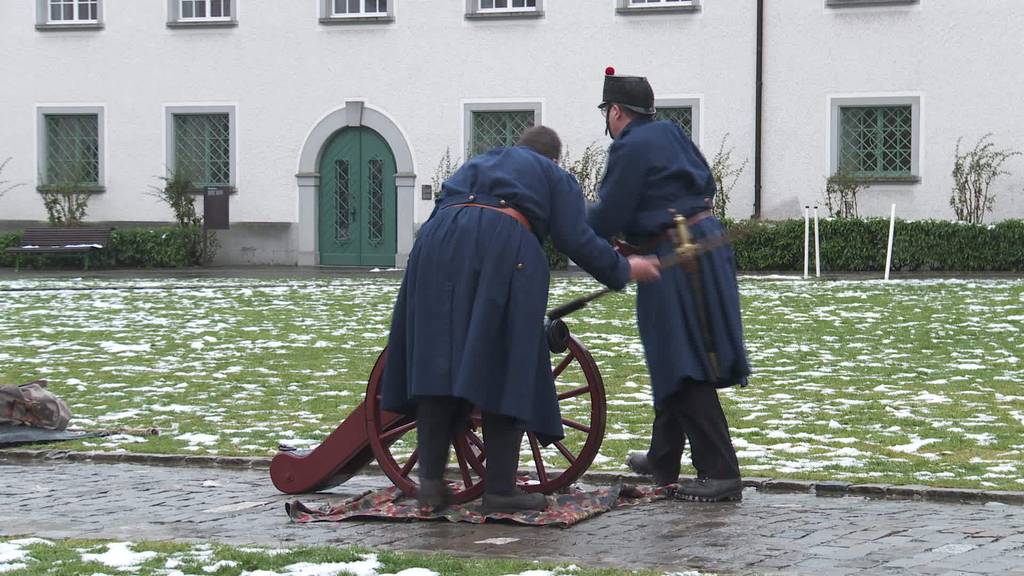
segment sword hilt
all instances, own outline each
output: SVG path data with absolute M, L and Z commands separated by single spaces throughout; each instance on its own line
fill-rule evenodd
M 693 242 L 685 217 L 677 213 L 673 208 L 672 213 L 677 235 L 677 244 L 675 250 L 677 254 L 684 256 L 695 252 L 700 248 L 697 244 Z

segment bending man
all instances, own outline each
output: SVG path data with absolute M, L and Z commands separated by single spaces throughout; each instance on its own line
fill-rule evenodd
M 486 453 L 486 484 L 482 503 L 487 513 L 545 509 L 548 501 L 543 494 L 522 492 L 515 486 L 520 446 L 525 429 L 536 433 L 546 444 L 564 437 L 543 325 L 550 274 L 542 240 L 549 235 L 556 247 L 603 284 L 620 290 L 630 280 L 654 280 L 660 275 L 654 258 L 621 256 L 587 226 L 582 193 L 576 179 L 556 165 L 562 146 L 555 132 L 542 126 L 525 131 L 516 147 L 495 149 L 470 159 L 443 186 L 443 195 L 416 238 L 394 309 L 382 387 L 382 408 L 413 415 L 417 418 L 419 503 L 434 508 L 446 505 L 449 494 L 443 476 L 453 435 L 461 430 L 472 405 L 481 409 Z

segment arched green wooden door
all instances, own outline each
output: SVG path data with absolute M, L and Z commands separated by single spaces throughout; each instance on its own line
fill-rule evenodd
M 394 266 L 397 241 L 395 161 L 387 142 L 378 134 L 369 128 L 347 128 L 340 131 L 329 141 L 320 159 L 319 220 L 319 241 L 320 261 L 321 265 L 358 266 Z

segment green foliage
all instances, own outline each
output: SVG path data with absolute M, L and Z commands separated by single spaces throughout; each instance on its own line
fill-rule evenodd
M 50 224 L 57 227 L 77 227 L 81 225 L 87 213 L 87 206 L 90 195 L 90 189 L 96 189 L 96 184 L 89 182 L 89 169 L 83 164 L 78 164 L 67 169 L 67 178 L 48 182 L 39 189 Z
M 826 179 L 825 202 L 830 215 L 836 218 L 857 218 L 857 195 L 864 185 L 864 181 L 852 175 L 850 171 L 841 168 L 833 175 Z
M 441 158 L 438 165 L 435 169 L 432 179 L 432 191 L 435 201 L 441 196 L 443 183 L 450 178 L 458 170 L 461 165 L 461 158 L 452 159 L 450 152 L 450 148 L 446 147 L 444 154 Z
M 568 257 L 557 250 L 554 246 L 550 238 L 546 238 L 543 244 L 543 248 L 548 262 L 549 268 L 553 270 L 562 270 L 567 268 L 568 264 Z
M 161 228 L 140 228 L 115 230 L 112 235 L 109 249 L 100 253 L 109 252 L 109 265 L 117 264 L 122 267 L 143 268 L 182 267 L 197 264 L 194 250 L 202 231 L 196 228 L 163 227 Z
M 898 271 L 1024 271 L 1024 220 L 1010 220 L 989 226 L 930 220 L 920 221 L 896 221 L 892 269 Z M 884 269 L 888 232 L 888 219 L 854 219 L 838 218 L 822 220 L 820 224 L 820 239 L 822 266 L 825 270 L 848 272 L 878 271 Z M 782 221 L 743 221 L 729 224 L 729 229 L 741 235 L 734 244 L 737 266 L 742 272 L 802 270 L 803 261 L 804 222 L 800 220 Z
M 995 149 L 991 139 L 992 133 L 983 136 L 972 149 L 961 154 L 960 149 L 962 138 L 957 139 L 953 172 L 954 184 L 950 202 L 958 220 L 974 224 L 983 223 L 986 212 L 991 212 L 995 199 L 994 194 L 990 192 L 991 183 L 1000 175 L 1010 175 L 1001 166 L 1012 157 L 1023 155 L 1019 151 Z
M 112 231 L 110 245 L 89 255 L 90 268 L 126 267 L 131 268 L 173 268 L 193 265 L 191 248 L 194 244 L 197 230 L 193 228 L 164 227 L 160 228 L 142 228 L 116 229 Z M 40 254 L 40 255 L 21 255 L 21 267 L 38 269 L 68 267 L 80 268 L 82 254 Z M 5 247 L 20 245 L 22 235 L 18 233 L 0 235 L 0 266 L 13 267 L 15 263 L 15 255 L 2 252 Z
M 0 267 L 13 267 L 15 264 L 15 258 L 13 254 L 9 254 L 5 252 L 6 248 L 20 245 L 20 242 L 22 235 L 21 233 L 0 233 Z
M 731 194 L 736 184 L 749 162 L 747 157 L 738 166 L 734 165 L 733 155 L 735 148 L 731 146 L 728 150 L 724 149 L 730 133 L 725 133 L 722 138 L 719 149 L 712 160 L 710 168 L 716 187 L 716 192 L 714 199 L 713 213 L 720 219 L 726 217 Z
M 62 183 L 40 191 L 50 224 L 57 227 L 79 227 L 86 216 L 89 192 L 84 192 L 73 183 Z
M 168 175 L 160 178 L 163 182 L 163 186 L 157 187 L 152 187 L 152 194 L 171 208 L 179 226 L 185 227 L 202 225 L 202 218 L 196 214 L 195 203 L 195 195 L 197 191 L 191 179 L 179 172 L 169 170 Z
M 179 171 L 169 170 L 167 176 L 159 178 L 163 181 L 163 186 L 152 188 L 152 194 L 171 208 L 188 247 L 188 264 L 199 265 L 212 261 L 219 244 L 213 231 L 205 229 L 203 217 L 197 214 L 195 203 L 196 188 L 191 178 Z
M 598 190 L 605 171 L 607 159 L 607 151 L 595 141 L 587 146 L 579 158 L 573 159 L 567 146 L 559 160 L 560 166 L 573 175 L 579 183 L 585 199 L 590 202 L 596 202 Z

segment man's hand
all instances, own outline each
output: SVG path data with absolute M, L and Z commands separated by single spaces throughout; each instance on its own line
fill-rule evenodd
M 632 255 L 627 258 L 630 265 L 630 280 L 644 283 L 657 281 L 661 278 L 659 260 L 654 256 L 648 256 Z

